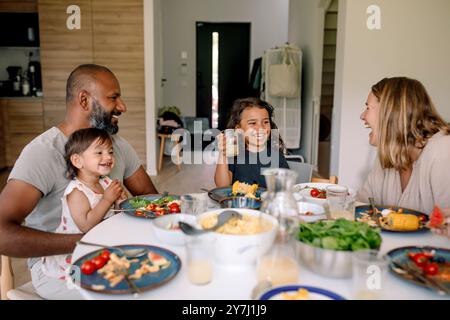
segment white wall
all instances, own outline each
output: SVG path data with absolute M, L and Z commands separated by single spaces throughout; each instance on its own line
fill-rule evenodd
M 289 10 L 289 42 L 295 45 L 301 49 L 303 53 L 302 74 L 302 123 L 301 146 L 299 151 L 304 157 L 306 162 L 317 165 L 318 127 L 313 132 L 313 123 L 319 115 L 320 109 L 320 103 L 322 72 L 323 45 L 324 29 L 325 10 L 331 1 L 315 0 L 291 0 Z
M 450 122 L 450 18 L 450 0 L 340 0 L 338 24 L 337 64 L 332 143 L 332 173 L 338 173 L 341 183 L 357 189 L 365 178 L 373 162 L 375 150 L 368 145 L 368 130 L 364 128 L 359 118 L 371 86 L 385 76 L 406 76 L 418 79 L 424 84 L 441 114 L 446 120 Z M 366 10 L 368 6 L 374 4 L 381 7 L 382 30 L 371 31 L 366 28 L 367 15 Z
M 288 28 L 288 12 L 289 0 L 162 0 L 163 23 L 164 61 L 163 75 L 167 80 L 163 90 L 164 92 L 163 105 L 177 105 L 185 116 L 195 116 L 196 104 L 196 21 L 215 22 L 251 22 L 251 55 L 250 68 L 254 59 L 261 56 L 265 49 L 284 44 L 287 40 Z M 187 65 L 188 71 L 186 75 L 180 74 L 180 66 L 182 62 L 181 55 L 182 50 L 188 53 Z

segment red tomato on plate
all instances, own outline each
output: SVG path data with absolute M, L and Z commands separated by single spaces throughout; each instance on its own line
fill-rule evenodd
M 315 198 L 319 196 L 320 193 L 318 189 L 313 188 L 310 192 L 310 195 Z
M 96 269 L 100 269 L 101 268 L 106 264 L 107 260 L 101 256 L 94 257 L 91 261 L 94 265 Z
M 178 204 L 174 203 L 170 205 L 169 208 L 169 212 L 172 213 L 178 213 L 180 212 L 180 208 Z
M 91 262 L 93 261 L 87 260 L 89 261 L 85 261 L 81 266 L 81 270 L 83 274 L 89 275 L 93 273 L 96 269 L 95 265 Z
M 435 275 L 439 273 L 439 268 L 437 263 L 430 263 L 424 267 L 424 271 L 426 275 Z
M 107 261 L 110 259 L 110 253 L 109 251 L 105 249 L 105 250 L 102 251 L 100 255 L 103 258 Z

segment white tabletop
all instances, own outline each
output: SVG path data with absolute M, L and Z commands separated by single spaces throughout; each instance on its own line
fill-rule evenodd
M 251 292 L 256 284 L 256 265 L 249 267 L 227 267 L 215 265 L 213 281 L 205 286 L 192 285 L 188 279 L 186 268 L 183 266 L 175 278 L 162 286 L 140 294 L 137 299 L 178 300 L 244 300 L 251 299 Z M 186 255 L 184 247 L 167 245 L 159 242 L 155 237 L 151 220 L 137 218 L 120 213 L 101 223 L 86 234 L 82 240 L 109 245 L 134 244 L 145 244 L 163 247 L 176 253 L 184 265 Z M 383 239 L 381 252 L 385 253 L 395 248 L 414 245 L 428 245 L 450 249 L 450 241 L 446 238 L 438 236 L 432 233 L 402 234 L 387 233 L 382 232 Z M 300 263 L 300 273 L 298 284 L 312 286 L 329 290 L 339 294 L 348 299 L 352 299 L 351 284 L 352 279 L 337 279 L 327 278 L 313 273 Z M 437 294 L 398 278 L 389 273 L 386 280 L 388 288 L 385 299 L 443 299 Z M 112 295 L 100 294 L 80 289 L 82 296 L 87 299 L 136 299 L 131 294 L 125 295 Z M 95 250 L 95 248 L 86 246 L 77 246 L 73 254 L 73 261 L 87 253 Z

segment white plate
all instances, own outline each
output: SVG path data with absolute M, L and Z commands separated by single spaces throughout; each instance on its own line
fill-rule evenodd
M 336 186 L 336 185 L 328 183 L 301 183 L 303 184 L 298 184 L 293 186 L 294 195 L 296 194 L 300 194 L 302 198 L 302 201 L 318 204 L 323 206 L 327 205 L 327 203 L 326 199 L 315 198 L 310 195 L 311 190 L 312 188 L 316 188 L 325 190 L 328 186 Z M 355 196 L 356 192 L 352 189 L 348 189 L 351 196 Z M 298 199 L 298 196 L 295 198 Z M 307 187 L 312 187 L 310 188 Z
M 316 204 L 305 202 L 297 202 L 298 213 L 299 213 L 301 219 L 306 222 L 314 222 L 319 220 L 326 219 L 325 209 L 323 206 Z M 314 214 L 312 215 L 305 215 L 306 212 L 310 212 Z

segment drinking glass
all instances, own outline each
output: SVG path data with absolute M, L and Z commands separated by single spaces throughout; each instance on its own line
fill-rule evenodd
M 353 291 L 353 298 L 359 300 L 376 300 L 385 299 L 387 282 L 386 280 L 389 261 L 387 257 L 380 255 L 379 250 L 358 250 L 353 253 L 352 267 L 353 273 L 353 281 L 352 285 Z
M 213 241 L 210 235 L 197 235 L 195 236 L 186 236 L 185 239 L 187 254 L 187 264 L 188 278 L 193 284 L 200 285 L 204 285 L 210 283 L 213 277 Z
M 238 156 L 239 152 L 239 136 L 237 131 L 233 129 L 228 129 L 224 130 L 225 145 L 226 151 L 226 156 L 229 157 L 233 157 Z
M 329 212 L 329 218 L 333 220 L 341 218 L 352 221 L 354 220 L 355 206 L 355 201 L 354 197 L 349 194 L 348 188 L 343 186 L 336 185 L 334 186 L 330 186 L 326 188 L 326 193 Z
M 183 195 L 180 200 L 181 202 L 180 208 L 182 213 L 190 214 L 194 215 L 198 215 L 208 210 L 208 199 L 204 197 L 198 196 Z

